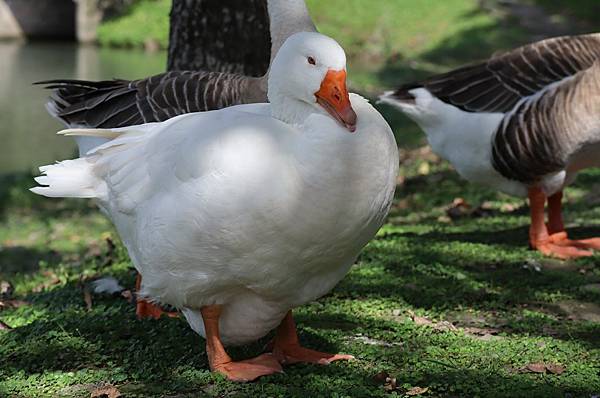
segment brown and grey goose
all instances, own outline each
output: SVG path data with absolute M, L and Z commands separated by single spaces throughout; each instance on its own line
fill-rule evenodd
M 566 258 L 592 255 L 591 249 L 600 249 L 600 238 L 575 241 L 568 239 L 562 220 L 561 203 L 563 188 L 573 181 L 578 171 L 585 168 L 600 166 L 600 33 L 547 39 L 495 55 L 485 61 L 467 66 L 414 83 L 404 85 L 383 95 L 381 101 L 396 106 L 416 122 L 425 132 L 433 150 L 453 164 L 460 175 L 468 180 L 484 184 L 514 195 L 528 195 L 531 209 L 530 245 L 545 254 Z M 547 199 L 549 219 L 546 225 L 544 209 Z
M 132 81 L 118 79 L 105 81 L 65 80 L 52 80 L 40 82 L 53 91 L 47 106 L 50 114 L 72 127 L 114 128 L 163 121 L 180 114 L 218 109 L 239 104 L 267 102 L 267 75 L 260 77 L 253 77 L 229 73 L 206 71 L 171 71 Z M 305 4 L 304 0 L 267 0 L 270 23 L 271 42 L 271 62 L 284 41 L 292 34 L 303 31 L 316 31 Z

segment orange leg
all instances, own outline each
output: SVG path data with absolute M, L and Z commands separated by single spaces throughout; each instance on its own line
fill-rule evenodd
M 138 297 L 136 307 L 136 314 L 139 319 L 151 318 L 155 319 L 159 319 L 161 315 L 165 314 L 170 317 L 178 317 L 178 312 L 168 312 L 164 311 L 158 306 Z M 137 292 L 139 292 L 141 287 L 141 283 L 142 277 L 140 273 L 138 273 L 136 279 L 136 283 L 135 287 Z
M 252 359 L 236 362 L 232 361 L 231 357 L 227 354 L 220 339 L 219 328 L 219 320 L 222 309 L 220 305 L 212 305 L 201 308 L 206 335 L 206 349 L 211 371 L 218 372 L 224 375 L 230 380 L 240 382 L 244 382 L 251 381 L 266 375 L 283 372 L 281 366 L 271 353 L 264 354 Z
M 554 239 L 558 238 L 559 231 L 553 234 L 554 240 L 549 234 L 548 228 L 545 222 L 545 212 L 544 212 L 546 197 L 540 188 L 535 187 L 529 189 L 528 196 L 529 196 L 531 216 L 531 224 L 529 234 L 529 238 L 531 247 L 546 255 L 552 256 L 564 259 L 588 256 L 593 254 L 589 251 L 581 250 L 573 246 L 556 243 Z M 549 223 L 551 227 L 556 226 L 558 219 L 554 218 L 554 220 Z
M 564 192 L 560 191 L 547 198 L 548 204 L 548 223 L 547 225 L 549 234 L 553 235 L 559 233 L 561 233 L 565 231 L 564 225 L 562 217 L 562 203 L 563 193 Z
M 562 191 L 561 191 L 549 197 L 548 198 L 548 209 L 549 216 L 548 229 L 550 234 L 550 238 L 553 243 L 563 246 L 571 246 L 584 249 L 600 249 L 600 238 L 592 238 L 581 240 L 573 240 L 569 239 L 564 227 L 564 224 L 562 218 Z
M 336 360 L 349 360 L 355 358 L 351 355 L 325 353 L 301 347 L 297 336 L 296 327 L 291 311 L 289 311 L 276 331 L 276 335 L 273 341 L 273 355 L 283 364 L 306 363 L 312 363 L 316 364 L 327 365 Z

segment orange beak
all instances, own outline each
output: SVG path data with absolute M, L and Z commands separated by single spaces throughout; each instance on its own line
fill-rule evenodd
M 315 94 L 317 102 L 336 120 L 351 132 L 356 130 L 357 115 L 352 108 L 346 86 L 346 70 L 341 70 L 337 71 L 329 70 L 322 82 L 320 88 Z

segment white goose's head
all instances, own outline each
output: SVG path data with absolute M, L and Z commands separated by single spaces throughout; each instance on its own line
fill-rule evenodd
M 319 33 L 309 32 L 300 32 L 291 36 L 285 41 L 274 60 L 269 73 L 268 86 L 268 98 L 271 103 L 274 116 L 287 122 L 301 122 L 298 118 L 306 117 L 308 112 L 326 112 L 348 130 L 353 133 L 356 128 L 356 114 L 352 108 L 346 86 L 346 59 L 344 51 L 336 41 Z

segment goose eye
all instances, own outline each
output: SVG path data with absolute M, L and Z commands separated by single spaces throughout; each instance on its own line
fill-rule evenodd
M 307 58 L 308 63 L 312 65 L 316 65 L 316 62 L 314 58 L 310 56 L 308 57 Z

